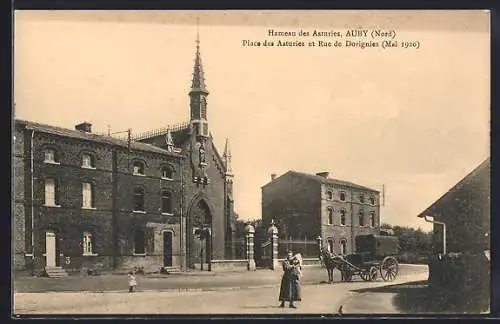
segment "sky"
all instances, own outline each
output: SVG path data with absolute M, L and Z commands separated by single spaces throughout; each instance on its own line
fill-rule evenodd
M 385 185 L 386 204 L 381 209 L 381 221 L 396 225 L 431 228 L 417 216 L 490 155 L 490 39 L 489 13 L 483 11 L 443 12 L 346 12 L 324 11 L 307 12 L 207 11 L 203 12 L 121 11 L 17 11 L 15 15 L 14 50 L 14 85 L 15 117 L 72 129 L 80 121 L 92 122 L 93 131 L 121 131 L 130 128 L 134 134 L 189 120 L 189 92 L 193 68 L 198 16 L 201 52 L 208 90 L 208 121 L 217 147 L 222 152 L 226 137 L 231 143 L 236 211 L 243 220 L 261 218 L 261 186 L 269 182 L 271 173 L 280 175 L 290 170 L 312 173 L 328 171 L 332 178 L 350 181 L 379 190 Z M 334 39 L 307 37 L 271 37 L 268 30 L 281 31 L 345 31 L 358 28 L 372 30 L 378 28 L 394 32 L 397 42 L 418 42 L 418 49 L 391 48 L 275 47 L 242 47 L 243 40 L 256 41 L 329 41 Z

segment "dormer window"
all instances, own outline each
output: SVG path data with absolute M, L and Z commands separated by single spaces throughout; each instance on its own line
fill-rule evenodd
M 173 169 L 170 167 L 166 166 L 162 168 L 162 176 L 160 176 L 164 179 L 172 180 L 173 178 Z
M 44 158 L 44 162 L 47 163 L 58 164 L 58 160 L 56 152 L 54 149 L 46 149 L 45 152 Z
M 95 168 L 93 159 L 91 155 L 89 154 L 83 154 L 82 157 L 82 168 Z
M 133 165 L 133 175 L 139 175 L 143 176 L 145 175 L 144 164 L 142 162 L 138 161 L 135 161 Z

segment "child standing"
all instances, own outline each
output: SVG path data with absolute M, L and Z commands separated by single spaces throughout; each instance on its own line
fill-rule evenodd
M 128 277 L 129 293 L 131 293 L 135 291 L 135 288 L 137 284 L 135 275 L 133 271 L 131 271 L 130 273 L 129 271 Z

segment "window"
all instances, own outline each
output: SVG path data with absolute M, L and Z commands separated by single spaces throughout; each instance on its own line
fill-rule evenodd
M 166 191 L 163 191 L 162 194 L 162 213 L 172 214 L 172 197 L 170 193 Z
M 360 195 L 359 199 L 361 203 L 364 203 L 365 202 L 365 198 L 364 195 Z
M 91 183 L 86 182 L 82 184 L 82 208 L 94 208 L 94 185 Z
M 333 224 L 333 210 L 332 208 L 328 208 L 328 224 L 331 225 Z
M 327 248 L 329 252 L 334 252 L 334 243 L 333 239 L 328 239 L 327 242 Z
M 173 179 L 173 171 L 171 167 L 163 167 L 162 170 L 162 178 L 165 179 Z
M 48 206 L 58 206 L 58 184 L 56 180 L 54 179 L 46 179 L 45 182 L 45 205 Z
M 145 254 L 145 235 L 143 230 L 135 230 L 134 235 L 134 253 L 137 254 Z
M 57 158 L 56 151 L 53 149 L 47 149 L 45 150 L 44 161 L 46 163 L 52 163 L 56 164 L 58 163 Z
M 371 227 L 375 227 L 376 226 L 375 221 L 375 213 L 373 212 L 371 212 L 369 218 L 370 225 Z
M 331 200 L 333 199 L 333 195 L 332 191 L 328 191 L 327 194 L 328 199 Z
M 340 213 L 340 224 L 343 226 L 347 225 L 346 224 L 346 212 L 345 210 L 341 210 Z
M 136 161 L 133 165 L 133 175 L 145 175 L 144 170 L 144 164 L 142 162 Z
M 134 211 L 144 211 L 144 205 L 145 207 L 144 200 L 144 189 L 141 187 L 136 187 L 134 191 Z
M 340 199 L 341 201 L 345 201 L 346 200 L 346 196 L 344 192 L 341 192 L 340 195 Z
M 341 255 L 345 255 L 347 251 L 347 241 L 344 239 L 343 238 L 340 242 L 340 253 Z
M 359 226 L 365 226 L 364 223 L 364 214 L 365 213 L 361 212 L 359 214 Z
M 91 155 L 89 154 L 83 154 L 82 157 L 82 168 L 95 168 L 93 159 Z
M 83 255 L 91 255 L 93 254 L 92 243 L 92 234 L 88 232 L 84 232 L 83 235 Z
M 375 198 L 374 197 L 370 197 L 370 203 L 371 205 L 375 205 Z

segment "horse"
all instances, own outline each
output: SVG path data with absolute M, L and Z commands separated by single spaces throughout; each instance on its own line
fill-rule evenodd
M 344 269 L 343 265 L 342 258 L 333 254 L 327 250 L 323 248 L 320 255 L 320 259 L 323 265 L 326 267 L 328 275 L 329 280 L 328 283 L 332 283 L 333 281 L 333 272 L 336 268 L 337 269 L 341 272 L 342 281 L 344 281 Z

